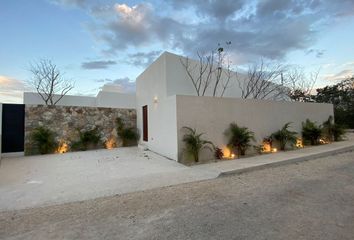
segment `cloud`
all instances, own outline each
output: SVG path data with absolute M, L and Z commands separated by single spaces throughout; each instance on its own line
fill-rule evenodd
M 50 2 L 57 5 L 65 7 L 85 7 L 87 3 L 87 0 L 49 0 L 49 2 Z
M 84 69 L 107 69 L 109 66 L 117 64 L 117 62 L 110 60 L 106 60 L 108 61 L 97 61 L 83 62 L 81 66 Z
M 290 52 L 296 50 L 311 51 L 307 54 L 313 54 L 320 59 L 326 51 L 310 48 L 318 40 L 319 32 L 325 31 L 327 26 L 349 16 L 354 16 L 354 1 L 350 0 L 333 1 L 329 0 L 255 0 L 251 1 L 243 0 L 225 0 L 221 2 L 217 0 L 174 0 L 143 2 L 136 4 L 131 4 L 122 2 L 113 4 L 109 2 L 104 4 L 96 4 L 89 0 L 54 0 L 63 4 L 81 7 L 93 18 L 88 27 L 96 40 L 103 42 L 104 47 L 103 52 L 110 55 L 122 54 L 129 54 L 125 62 L 139 66 L 146 66 L 150 61 L 151 51 L 172 50 L 192 57 L 198 51 L 209 51 L 215 49 L 218 43 L 232 42 L 229 51 L 242 63 L 252 61 L 260 57 L 281 60 Z
M 1 76 L 0 74 L 0 102 L 4 102 L 17 103 L 22 102 L 23 92 L 24 91 L 29 89 L 28 87 L 23 81 L 19 80 L 6 76 Z
M 306 54 L 307 55 L 314 54 L 316 58 L 320 58 L 323 57 L 323 56 L 325 52 L 325 51 L 323 48 L 322 50 L 318 49 L 309 49 L 305 52 Z
M 112 92 L 127 93 L 133 93 L 136 91 L 135 82 L 136 81 L 133 81 L 127 77 L 123 78 L 121 78 L 113 80 L 109 79 L 104 79 L 103 83 L 104 82 L 106 82 L 101 88 L 102 91 Z
M 215 20 L 216 19 L 221 21 L 233 16 L 237 11 L 242 10 L 243 5 L 245 4 L 245 0 L 225 0 L 221 3 L 217 0 L 168 0 L 172 5 L 176 9 L 184 9 L 193 8 L 198 15 L 202 17 L 211 17 Z
M 340 81 L 350 77 L 354 75 L 354 73 L 353 69 L 347 69 L 343 70 L 335 74 L 328 74 L 324 76 L 324 79 L 330 81 Z
M 231 51 L 246 61 L 259 56 L 272 59 L 282 59 L 288 52 L 299 49 L 308 49 L 316 40 L 317 34 L 321 27 L 337 18 L 350 14 L 347 9 L 353 9 L 354 5 L 351 1 L 347 0 L 340 4 L 327 0 L 304 1 L 300 0 L 262 0 L 255 1 L 235 0 L 226 0 L 220 5 L 220 1 L 210 0 L 206 2 L 201 0 L 170 0 L 159 5 L 163 5 L 172 12 L 181 11 L 188 11 L 195 16 L 194 21 L 186 22 L 183 18 L 173 17 L 156 10 L 155 6 L 149 3 L 142 3 L 131 6 L 124 4 L 116 4 L 110 9 L 105 10 L 114 14 L 107 17 L 98 16 L 100 27 L 96 28 L 95 34 L 109 45 L 108 52 L 114 53 L 131 47 L 138 48 L 144 48 L 158 43 L 165 48 L 181 50 L 185 55 L 190 55 L 198 50 L 205 51 L 213 49 L 221 42 L 232 41 Z M 316 50 L 315 55 L 319 58 L 325 53 L 321 50 Z M 130 56 L 134 64 L 134 54 Z M 141 50 L 135 54 L 142 54 Z
M 129 64 L 140 67 L 146 67 L 152 63 L 161 53 L 161 51 L 152 51 L 148 52 L 138 52 L 133 54 L 129 54 L 128 57 L 129 57 L 127 61 L 125 61 Z
M 350 62 L 347 62 L 342 65 L 342 67 L 350 67 L 354 69 L 354 61 Z

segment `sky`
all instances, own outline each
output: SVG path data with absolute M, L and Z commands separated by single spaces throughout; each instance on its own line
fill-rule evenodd
M 164 51 L 168 51 L 186 56 L 193 57 L 197 51 L 204 52 L 216 49 L 218 43 L 232 42 L 228 50 L 236 68 L 248 65 L 260 58 L 301 67 L 308 73 L 321 69 L 316 87 L 334 84 L 343 79 L 354 74 L 354 0 L 189 0 L 149 0 L 145 1 L 83 0 L 0 0 L 0 102 L 21 103 L 23 92 L 33 90 L 28 82 L 31 78 L 30 64 L 43 59 L 49 59 L 57 65 L 66 78 L 75 82 L 75 87 L 69 94 L 95 96 L 99 90 L 125 92 L 134 92 L 136 77 L 155 59 Z

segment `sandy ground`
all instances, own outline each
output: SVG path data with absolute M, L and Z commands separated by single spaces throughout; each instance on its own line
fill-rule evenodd
M 193 170 L 183 165 L 149 151 L 144 151 L 136 147 L 128 147 L 109 150 L 99 150 L 35 156 L 8 158 L 2 159 L 0 170 L 0 211 L 20 209 L 72 202 L 125 193 L 132 192 L 205 179 L 215 178 L 217 175 L 202 171 Z
M 163 239 L 297 239 L 332 239 L 353 239 L 354 235 L 354 151 L 342 154 L 318 159 L 310 161 L 210 180 L 104 198 L 48 207 L 0 213 L 0 239 Z
M 2 159 L 0 167 L 0 211 L 16 210 L 35 207 L 39 207 L 93 199 L 100 197 L 129 193 L 185 183 L 211 179 L 215 178 L 221 174 L 238 171 L 245 171 L 249 169 L 258 169 L 271 164 L 279 164 L 301 158 L 307 159 L 315 154 L 325 153 L 325 154 L 345 148 L 354 149 L 354 140 L 350 140 L 331 144 L 290 151 L 267 154 L 233 160 L 220 161 L 207 164 L 202 164 L 188 167 L 149 151 L 144 151 L 136 147 L 89 151 L 26 157 L 8 158 Z

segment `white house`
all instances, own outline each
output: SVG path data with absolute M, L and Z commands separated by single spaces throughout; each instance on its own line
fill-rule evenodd
M 137 126 L 141 134 L 140 144 L 155 152 L 174 160 L 179 161 L 183 160 L 183 150 L 184 146 L 182 140 L 184 133 L 182 129 L 185 126 L 196 128 L 198 132 L 205 132 L 204 138 L 211 141 L 219 147 L 225 149 L 226 142 L 222 134 L 231 122 L 247 127 L 255 133 L 258 145 L 265 138 L 288 122 L 292 122 L 292 129 L 301 132 L 301 123 L 307 119 L 321 123 L 333 114 L 333 106 L 329 104 L 305 103 L 284 101 L 254 100 L 240 99 L 241 91 L 238 84 L 233 81 L 226 90 L 223 98 L 217 97 L 212 97 L 212 87 L 207 90 L 205 96 L 196 96 L 196 92 L 190 79 L 185 69 L 181 63 L 185 58 L 165 51 L 142 73 L 136 78 L 136 94 L 125 94 L 109 92 L 100 92 L 97 97 L 65 96 L 57 105 L 67 105 L 122 108 L 136 108 L 137 114 Z M 42 102 L 39 96 L 34 93 L 24 93 L 24 104 L 41 104 Z M 207 157 L 213 157 L 209 153 L 205 153 Z M 247 79 L 241 76 L 244 82 Z
M 286 122 L 292 122 L 293 131 L 301 132 L 301 123 L 307 119 L 321 123 L 333 114 L 333 106 L 329 104 L 307 103 L 264 100 L 248 100 L 239 98 L 242 93 L 236 84 L 231 85 L 225 92 L 224 98 L 210 97 L 210 91 L 203 97 L 197 96 L 192 83 L 187 74 L 185 69 L 181 63 L 181 57 L 171 53 L 165 52 L 142 73 L 136 80 L 136 95 L 137 125 L 142 135 L 140 142 L 151 150 L 177 161 L 183 160 L 183 150 L 184 146 L 182 140 L 184 133 L 181 127 L 185 126 L 196 128 L 198 132 L 205 133 L 204 138 L 211 141 L 221 148 L 225 148 L 225 140 L 222 134 L 232 121 L 253 130 L 258 142 L 283 126 Z

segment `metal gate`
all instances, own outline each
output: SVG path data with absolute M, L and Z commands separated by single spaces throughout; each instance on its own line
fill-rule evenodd
M 2 142 L 1 140 L 2 147 L 1 149 L 2 153 L 19 152 L 24 152 L 24 132 L 25 110 L 25 104 L 3 104 L 2 115 Z

